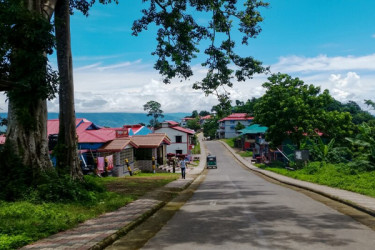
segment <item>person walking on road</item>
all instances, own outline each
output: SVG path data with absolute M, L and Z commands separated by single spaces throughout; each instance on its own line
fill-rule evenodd
M 185 179 L 186 171 L 186 167 L 187 163 L 186 159 L 182 158 L 182 159 L 179 163 L 181 170 L 182 179 Z

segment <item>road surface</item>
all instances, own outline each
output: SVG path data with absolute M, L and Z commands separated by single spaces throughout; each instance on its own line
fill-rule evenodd
M 208 151 L 217 156 L 218 169 L 209 169 L 206 178 L 191 198 L 175 215 L 142 249 L 187 249 L 191 250 L 206 249 L 306 249 L 375 249 L 375 232 L 351 218 L 336 211 L 300 193 L 265 180 L 244 169 L 219 142 L 209 141 L 206 143 Z

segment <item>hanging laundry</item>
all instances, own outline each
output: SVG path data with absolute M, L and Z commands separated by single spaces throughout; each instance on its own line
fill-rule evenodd
M 113 155 L 108 155 L 110 156 L 106 156 L 105 159 L 107 163 L 107 170 L 109 170 L 109 171 L 113 169 L 114 168 L 113 161 Z
M 105 160 L 104 157 L 98 157 L 97 160 L 97 171 L 98 169 L 99 173 L 103 173 L 104 171 L 105 164 Z

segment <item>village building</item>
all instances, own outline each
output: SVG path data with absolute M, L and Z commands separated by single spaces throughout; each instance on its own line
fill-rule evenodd
M 268 128 L 257 124 L 253 124 L 239 131 L 241 135 L 241 147 L 243 151 L 251 150 L 258 144 L 264 142 L 261 140 L 265 138 L 265 134 Z
M 186 128 L 189 120 L 193 120 L 195 118 L 188 117 L 184 117 L 186 118 L 182 118 L 180 123 L 181 127 L 182 127 Z
M 136 163 L 135 167 L 136 167 L 143 171 L 149 172 L 153 171 L 152 165 L 153 165 L 152 159 L 154 159 L 156 165 L 165 165 L 167 160 L 167 146 L 171 144 L 171 141 L 168 136 L 164 133 L 154 133 L 146 135 L 136 135 L 131 137 L 131 142 L 136 145 L 135 155 Z
M 163 143 L 168 144 L 169 141 L 162 136 L 150 134 L 151 130 L 145 126 L 139 125 L 125 125 L 119 128 L 105 128 L 96 125 L 86 119 L 76 119 L 76 130 L 78 142 L 78 150 L 82 168 L 84 172 L 89 172 L 96 168 L 98 164 L 98 159 L 111 159 L 111 165 L 115 171 L 117 176 L 121 176 L 125 172 L 127 172 L 127 168 L 126 159 L 131 169 L 138 168 L 142 169 L 144 165 L 151 165 L 142 163 L 142 160 L 136 164 L 136 157 L 137 153 L 143 155 L 136 150 L 142 152 L 150 149 L 151 155 L 147 161 L 151 163 L 153 155 L 161 163 L 166 160 L 166 149 L 157 149 L 163 147 Z M 57 143 L 57 139 L 59 128 L 59 119 L 48 120 L 47 128 L 49 139 L 49 147 L 51 151 Z M 164 138 L 156 143 L 154 138 L 160 138 Z M 150 144 L 143 141 L 150 141 Z
M 181 127 L 177 122 L 171 121 L 164 121 L 166 122 L 162 122 L 162 127 L 157 129 L 157 133 L 163 133 L 167 134 L 171 141 L 170 145 L 167 148 L 167 154 L 174 155 L 189 155 L 191 154 L 191 150 L 193 146 L 192 142 L 195 131 L 185 128 Z
M 245 128 L 246 127 L 252 124 L 253 117 L 248 116 L 248 114 L 244 113 L 234 113 L 218 121 L 219 125 L 219 129 L 217 131 L 218 138 L 233 138 L 239 136 L 239 132 L 235 130 L 238 123 L 242 124 Z
M 200 125 L 203 126 L 207 121 L 208 120 L 212 118 L 212 116 L 211 115 L 208 115 L 200 117 Z

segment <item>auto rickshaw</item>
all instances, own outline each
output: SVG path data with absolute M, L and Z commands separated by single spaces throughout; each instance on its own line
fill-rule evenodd
M 212 155 L 208 155 L 207 158 L 206 163 L 206 167 L 209 168 L 217 168 L 216 157 L 217 156 Z

